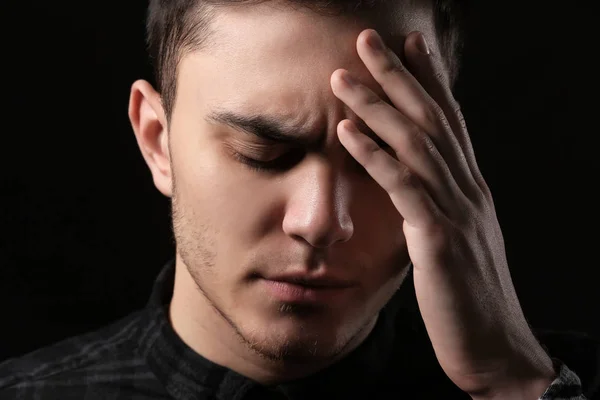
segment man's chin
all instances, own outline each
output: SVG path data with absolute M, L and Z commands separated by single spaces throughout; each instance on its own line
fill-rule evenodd
M 306 316 L 290 316 L 279 318 L 266 324 L 260 329 L 253 329 L 246 332 L 241 332 L 249 347 L 264 358 L 277 362 L 313 363 L 330 359 L 340 353 L 346 346 L 351 336 L 341 334 L 340 328 L 325 324 L 332 321 L 325 321 L 318 318 L 313 319 Z
M 251 349 L 262 357 L 269 360 L 287 364 L 289 363 L 300 364 L 309 364 L 316 363 L 333 358 L 343 350 L 344 345 L 333 341 L 321 341 L 317 338 L 312 338 L 304 337 L 302 338 L 294 337 L 286 340 L 281 338 L 273 339 L 267 339 L 260 342 L 249 342 Z

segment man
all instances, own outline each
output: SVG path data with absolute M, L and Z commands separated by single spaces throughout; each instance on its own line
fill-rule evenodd
M 129 114 L 139 147 L 160 193 L 172 199 L 173 228 L 177 246 L 176 256 L 159 275 L 148 307 L 104 329 L 64 341 L 0 366 L 0 398 L 171 399 L 310 399 L 314 398 L 525 399 L 589 398 L 596 393 L 600 376 L 598 343 L 584 335 L 534 334 L 526 322 L 511 280 L 491 194 L 477 166 L 465 124 L 450 89 L 458 72 L 459 27 L 441 23 L 459 11 L 453 1 L 261 1 L 151 0 L 148 21 L 148 41 L 157 72 L 157 90 L 143 80 L 132 85 Z M 414 284 L 416 308 L 406 307 L 397 289 Z

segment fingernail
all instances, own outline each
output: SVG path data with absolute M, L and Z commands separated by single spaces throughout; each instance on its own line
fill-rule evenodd
M 378 33 L 374 32 L 368 36 L 367 41 L 368 45 L 374 50 L 378 51 L 382 51 L 384 49 L 384 45 L 382 40 Z
M 430 54 L 430 51 L 424 36 L 422 33 L 419 33 L 419 37 L 418 37 L 416 42 L 417 48 L 421 53 L 428 55 Z

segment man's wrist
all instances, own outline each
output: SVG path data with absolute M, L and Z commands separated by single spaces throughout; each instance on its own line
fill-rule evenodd
M 471 394 L 471 398 L 474 400 L 538 400 L 545 392 L 554 380 L 556 378 L 556 374 L 549 376 L 544 376 L 527 381 L 517 382 L 512 384 L 508 384 L 494 389 L 490 389 L 487 393 L 478 395 Z
M 496 381 L 497 385 L 489 388 L 485 393 L 473 394 L 470 393 L 471 399 L 476 400 L 538 400 L 557 377 L 558 373 L 552 360 L 545 352 L 544 357 L 537 359 L 539 368 L 532 370 L 523 369 L 523 364 L 518 364 L 511 370 L 515 371 L 515 376 L 503 379 L 499 377 Z

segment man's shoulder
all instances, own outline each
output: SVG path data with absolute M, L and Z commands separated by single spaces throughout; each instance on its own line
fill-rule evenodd
M 551 357 L 560 359 L 566 366 L 577 374 L 581 381 L 584 394 L 590 399 L 600 399 L 600 338 L 594 336 L 584 332 L 571 331 L 565 330 L 538 330 L 535 333 L 539 341 Z
M 128 369 L 135 368 L 137 363 L 142 363 L 138 353 L 140 336 L 145 328 L 147 316 L 144 311 L 140 310 L 132 313 L 120 319 L 93 331 L 67 338 L 51 345 L 38 349 L 19 357 L 9 359 L 0 363 L 0 399 L 11 393 L 36 392 L 35 387 L 67 387 L 74 390 L 80 385 L 84 387 L 92 380 Z

